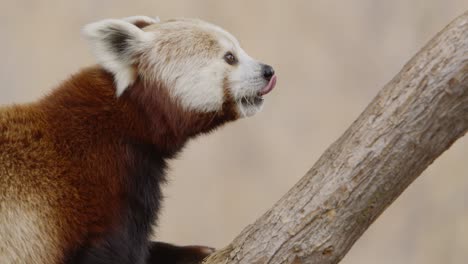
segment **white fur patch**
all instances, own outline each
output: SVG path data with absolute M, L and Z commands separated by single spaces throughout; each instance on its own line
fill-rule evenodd
M 207 49 L 202 45 L 206 45 L 212 41 L 218 41 L 215 36 L 201 27 L 199 23 L 206 23 L 196 20 L 184 20 L 175 22 L 163 23 L 146 29 L 155 34 L 155 41 L 153 49 L 146 52 L 142 58 L 145 69 L 143 76 L 148 83 L 161 82 L 168 90 L 170 95 L 174 100 L 178 101 L 183 108 L 190 111 L 205 112 L 219 111 L 224 103 L 224 92 L 223 88 L 226 75 L 227 68 L 219 49 L 219 45 L 212 50 Z M 162 49 L 161 45 L 165 45 Z
M 231 34 L 220 27 L 208 23 L 204 26 L 209 30 L 211 30 L 218 35 L 220 43 L 226 51 L 231 51 L 236 57 L 238 61 L 237 66 L 229 68 L 228 73 L 229 88 L 231 93 L 237 102 L 239 113 L 242 117 L 248 117 L 253 115 L 262 110 L 264 104 L 258 105 L 245 105 L 240 102 L 242 98 L 256 95 L 260 89 L 262 89 L 267 83 L 263 77 L 262 68 L 263 64 L 249 56 L 241 47 L 237 39 Z
M 122 20 L 116 19 L 108 19 L 86 25 L 83 29 L 83 33 L 90 43 L 92 51 L 100 64 L 107 70 L 114 74 L 116 86 L 118 96 L 122 94 L 129 85 L 133 84 L 136 78 L 133 66 L 137 61 L 139 53 L 152 43 L 153 38 L 151 33 L 145 32 L 131 23 L 142 19 L 141 15 Z M 120 34 L 121 37 L 125 37 L 126 46 L 125 50 L 120 51 L 115 49 L 115 43 L 111 43 L 112 39 L 112 34 Z M 143 16 L 146 21 L 156 22 L 158 21 Z
M 234 48 L 235 55 L 238 61 L 238 65 L 229 72 L 229 85 L 230 91 L 236 100 L 239 113 L 241 117 L 251 117 L 263 109 L 263 103 L 258 105 L 252 104 L 245 104 L 241 103 L 241 100 L 246 97 L 256 96 L 258 93 L 267 83 L 263 76 L 262 68 L 263 64 L 252 58 L 237 44 Z
M 163 82 L 169 91 L 173 99 L 179 101 L 184 109 L 189 110 L 193 110 L 201 112 L 209 112 L 219 110 L 223 104 L 224 96 L 223 88 L 224 72 L 223 62 L 208 61 L 202 59 L 189 61 L 177 60 L 166 64 L 162 58 L 153 56 L 151 66 L 155 71 L 156 76 L 152 79 Z
M 175 86 L 171 88 L 172 93 L 181 100 L 181 102 L 186 108 L 202 112 L 208 112 L 220 110 L 222 106 L 224 99 L 223 83 L 224 77 L 224 72 L 220 62 L 213 62 L 213 63 L 199 70 L 198 74 L 187 74 L 182 76 L 176 81 Z M 196 71 L 194 66 L 194 71 Z

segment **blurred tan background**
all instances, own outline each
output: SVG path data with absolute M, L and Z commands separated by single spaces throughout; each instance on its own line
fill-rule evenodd
M 249 54 L 274 66 L 280 79 L 277 88 L 267 99 L 265 110 L 253 118 L 232 124 L 209 136 L 200 138 L 189 145 L 179 159 L 172 162 L 171 181 L 164 191 L 167 197 L 157 233 L 158 239 L 183 244 L 198 243 L 221 247 L 229 242 L 247 225 L 251 223 L 281 197 L 311 166 L 325 149 L 342 134 L 386 82 L 398 72 L 404 63 L 434 35 L 454 18 L 468 9 L 467 0 L 379 0 L 239 1 L 210 0 L 162 1 L 83 0 L 79 1 L 0 1 L 0 104 L 34 100 L 48 92 L 62 80 L 80 68 L 95 62 L 80 35 L 80 29 L 84 24 L 98 19 L 143 14 L 165 19 L 175 17 L 197 17 L 219 24 L 237 36 Z M 468 138 L 463 138 L 441 157 L 386 211 L 357 243 L 342 263 L 348 264 L 385 263 L 468 263 Z

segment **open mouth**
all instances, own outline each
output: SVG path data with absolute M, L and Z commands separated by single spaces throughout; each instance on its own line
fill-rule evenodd
M 276 75 L 274 75 L 270 80 L 268 84 L 263 88 L 255 95 L 241 98 L 240 101 L 241 104 L 246 107 L 253 106 L 261 106 L 264 100 L 263 96 L 269 93 L 273 90 L 276 85 L 277 79 Z
M 264 100 L 263 96 L 269 93 L 273 90 L 276 85 L 277 78 L 275 74 L 264 87 L 255 94 L 249 96 L 245 96 L 237 100 L 241 116 L 246 117 L 252 116 L 258 112 L 262 109 Z

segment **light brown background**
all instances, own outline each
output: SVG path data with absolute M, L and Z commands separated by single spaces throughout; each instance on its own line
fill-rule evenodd
M 279 79 L 278 87 L 267 99 L 265 110 L 253 118 L 232 124 L 209 136 L 200 138 L 190 144 L 180 158 L 172 162 L 171 181 L 165 190 L 166 200 L 158 233 L 158 239 L 184 244 L 199 243 L 220 247 L 226 244 L 247 225 L 251 223 L 276 201 L 307 171 L 320 155 L 352 122 L 381 88 L 424 43 L 452 19 L 468 9 L 467 0 L 387 0 L 241 1 L 210 0 L 202 1 L 110 1 L 87 0 L 83 1 L 0 1 L 0 104 L 30 101 L 42 96 L 69 75 L 84 66 L 95 63 L 80 35 L 80 27 L 96 19 L 144 14 L 165 19 L 175 17 L 198 17 L 219 24 L 237 36 L 249 54 L 275 66 Z M 345 258 L 344 264 L 389 263 L 468 263 L 468 138 L 459 141 L 427 170 L 374 224 Z

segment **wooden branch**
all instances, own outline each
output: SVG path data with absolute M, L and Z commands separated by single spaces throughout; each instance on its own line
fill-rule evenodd
M 228 246 L 209 257 L 204 264 L 235 263 L 251 264 L 308 263 L 338 263 L 373 221 L 440 155 L 468 131 L 468 11 L 448 26 L 426 45 L 378 95 L 346 132 L 326 151 L 308 173 L 271 209 L 253 224 L 249 226 Z

